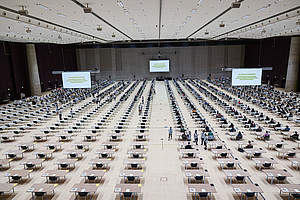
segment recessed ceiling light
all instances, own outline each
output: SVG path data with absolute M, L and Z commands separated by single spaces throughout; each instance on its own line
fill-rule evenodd
M 47 10 L 49 8 L 41 4 L 35 4 L 39 7 Z
M 81 22 L 77 20 L 73 20 L 74 23 L 81 24 Z
M 126 9 L 124 12 L 125 15 L 130 15 L 130 14 Z
M 123 1 L 117 1 L 117 4 L 122 8 L 124 8 L 124 6 L 122 2 Z
M 197 4 L 198 6 L 204 2 L 204 0 L 199 0 Z
M 250 14 L 246 15 L 241 18 L 244 19 L 250 17 Z
M 58 16 L 66 18 L 65 17 L 67 16 L 61 13 L 58 13 Z
M 130 21 L 133 22 L 134 22 L 134 19 L 133 18 L 129 18 Z
M 191 13 L 195 13 L 197 10 L 198 9 L 192 9 Z

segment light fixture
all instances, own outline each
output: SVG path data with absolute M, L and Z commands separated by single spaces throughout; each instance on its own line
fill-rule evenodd
M 264 28 L 261 33 L 261 34 L 265 34 L 266 32 L 266 30 Z
M 298 21 L 296 23 L 297 26 L 300 26 L 300 19 L 298 19 Z
M 77 20 L 74 20 L 72 21 L 78 24 L 81 24 L 81 22 Z
M 36 4 L 37 6 L 44 9 L 48 9 L 49 8 L 41 4 Z
M 87 3 L 87 6 L 88 7 L 83 8 L 85 14 L 86 13 L 92 13 L 92 8 L 90 6 L 89 8 Z
M 124 14 L 126 15 L 130 15 L 130 13 L 126 10 L 124 10 Z
M 117 36 L 113 33 L 112 36 L 113 38 Z
M 62 38 L 59 34 L 58 39 L 60 39 L 61 41 Z
M 198 9 L 192 9 L 191 13 L 194 14 L 197 10 Z
M 205 31 L 205 35 L 208 35 L 210 33 L 207 31 Z
M 97 31 L 102 31 L 102 28 L 99 24 L 99 27 L 97 27 Z
M 197 4 L 198 6 L 202 4 L 204 0 L 199 0 Z
M 61 13 L 58 13 L 58 16 L 66 18 L 65 17 L 67 16 Z
M 22 8 L 22 9 L 18 11 L 19 14 L 24 15 L 28 15 L 29 14 L 28 9 L 27 11 L 23 5 Z
M 241 4 L 241 3 L 236 0 L 234 0 L 236 1 L 232 3 L 231 8 L 240 8 Z
M 122 2 L 123 1 L 117 1 L 117 4 L 122 8 L 124 8 L 124 6 Z
M 26 31 L 27 33 L 31 33 L 31 31 L 28 27 Z

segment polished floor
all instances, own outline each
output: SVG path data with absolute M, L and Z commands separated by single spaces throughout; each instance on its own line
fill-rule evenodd
M 164 82 L 156 81 L 155 89 L 156 93 L 153 98 L 147 150 L 143 167 L 144 174 L 140 182 L 142 189 L 142 193 L 138 194 L 138 199 L 153 200 L 176 200 L 195 199 L 188 190 L 188 181 L 184 173 L 184 167 L 179 150 L 178 142 L 175 132 L 172 140 L 168 141 L 168 127 L 174 126 L 166 88 Z M 91 199 L 114 200 L 120 198 L 118 194 L 113 192 L 117 183 L 123 183 L 123 179 L 119 175 L 121 170 L 125 169 L 123 162 L 128 157 L 127 150 L 133 148 L 129 145 L 136 139 L 133 135 L 136 131 L 139 120 L 138 109 L 136 106 L 123 138 L 118 147 L 101 182 L 97 191 Z M 226 132 L 209 113 L 207 113 L 193 96 L 181 83 L 179 83 L 182 88 L 186 92 L 202 114 L 218 134 L 220 139 L 225 142 L 227 147 L 233 151 L 233 155 L 240 160 L 242 169 L 247 169 L 251 176 L 250 178 L 254 183 L 258 183 L 264 192 L 257 198 L 270 200 L 281 199 L 287 199 L 287 196 L 279 196 L 279 190 L 275 185 L 268 182 L 264 173 L 255 168 L 255 162 L 247 158 L 244 153 L 239 153 L 236 141 L 230 139 Z M 96 150 L 104 148 L 99 144 L 110 139 L 106 136 L 114 126 L 139 89 L 140 83 L 127 101 L 122 104 L 119 109 L 96 141 L 91 142 L 89 150 L 83 153 L 83 158 L 77 161 L 75 168 L 68 173 L 64 182 L 56 187 L 54 196 L 48 196 L 48 199 L 75 199 L 75 195 L 70 190 L 75 183 L 84 183 L 84 178 L 79 177 L 83 170 L 91 168 L 89 160 L 97 157 Z M 36 170 L 31 173 L 31 178 L 25 180 L 23 184 L 18 184 L 15 188 L 15 193 L 6 193 L 5 199 L 31 199 L 31 193 L 26 191 L 35 183 L 45 183 L 45 178 L 41 175 L 50 169 L 58 169 L 54 163 L 59 159 L 66 158 L 65 151 L 70 149 L 74 149 L 73 143 L 83 141 L 82 135 L 102 116 L 114 105 L 114 101 L 102 108 L 98 115 L 92 119 L 86 127 L 69 141 L 62 144 L 62 150 L 54 153 L 53 159 L 44 161 L 42 167 Z M 208 183 L 213 183 L 218 193 L 212 194 L 212 199 L 223 200 L 240 199 L 240 196 L 236 195 L 230 184 L 226 179 L 224 172 L 220 169 L 217 161 L 210 150 L 204 150 L 204 146 L 198 145 L 200 156 L 204 160 L 203 169 L 207 169 L 210 175 L 207 180 Z M 244 136 L 245 140 L 253 140 L 258 144 L 254 147 L 263 147 L 267 152 L 262 157 L 273 158 L 280 164 L 275 164 L 275 169 L 286 169 L 294 176 L 288 178 L 288 183 L 300 184 L 300 171 L 291 167 L 291 162 L 286 159 L 279 158 L 275 150 L 267 149 L 267 143 L 261 140 L 257 140 L 255 135 L 252 135 L 250 131 L 241 127 L 237 120 L 232 117 L 227 115 L 223 109 L 216 104 L 211 103 L 229 119 L 234 122 L 239 129 L 244 131 Z M 0 143 L 0 158 L 4 158 L 3 153 L 10 149 L 19 149 L 15 146 L 22 142 L 32 142 L 32 135 L 38 133 L 58 120 L 57 115 L 50 120 L 45 122 L 26 133 L 21 137 L 17 137 L 16 141 Z M 170 80 L 170 84 L 175 95 L 177 102 L 189 128 L 193 133 L 196 128 L 196 125 L 183 101 L 178 93 L 174 85 Z M 283 124 L 287 124 L 291 127 L 291 131 L 300 130 L 295 124 L 277 116 L 257 106 L 250 103 L 249 105 L 272 117 Z M 0 172 L 0 183 L 8 182 L 8 178 L 4 176 L 9 169 L 23 169 L 23 165 L 19 165 L 22 160 L 11 161 L 11 167 Z M 51 135 L 46 142 L 37 142 L 35 145 L 35 150 L 45 150 L 44 144 L 50 142 L 57 142 L 57 137 Z M 282 140 L 282 136 L 273 130 L 275 129 L 270 129 L 272 133 L 271 140 Z M 297 148 L 297 143 L 285 139 L 286 147 L 293 147 Z M 35 158 L 32 152 L 24 152 L 24 159 L 29 158 Z M 148 94 L 150 86 L 149 80 L 143 94 L 144 97 Z M 70 125 L 82 117 L 84 113 L 74 117 Z M 92 99 L 88 99 L 75 106 L 77 107 Z M 64 129 L 60 129 L 55 134 L 63 133 Z M 63 114 L 69 114 L 69 109 L 65 109 Z M 269 129 L 263 123 L 264 130 Z M 210 100 L 203 95 L 203 99 Z M 246 182 L 251 183 L 247 178 Z M 89 109 L 93 108 L 92 104 Z

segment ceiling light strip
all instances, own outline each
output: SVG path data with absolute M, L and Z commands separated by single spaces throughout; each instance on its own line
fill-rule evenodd
M 35 17 L 31 15 L 26 15 L 26 17 L 37 20 L 38 21 L 40 21 L 48 24 L 62 28 L 75 32 L 92 37 L 99 39 L 99 40 L 107 42 L 107 40 L 94 36 L 91 35 L 74 29 L 60 25 L 43 19 L 36 17 Z M 12 9 L 5 7 L 1 5 L 0 4 L 0 9 L 1 9 L 17 14 L 19 14 L 18 11 L 16 11 Z
M 105 23 L 109 26 L 111 27 L 123 35 L 132 40 L 134 39 L 132 38 L 126 34 L 110 23 L 104 19 L 99 16 L 99 15 L 94 12 L 90 13 L 95 16 L 95 17 L 99 19 Z M 70 0 L 82 8 L 83 8 L 87 7 L 85 6 L 76 0 Z
M 159 16 L 159 41 L 161 38 L 161 27 L 162 13 L 162 0 L 160 0 Z
M 291 12 L 295 10 L 300 9 L 300 6 L 296 6 L 298 7 L 295 7 L 286 11 L 284 11 L 280 13 L 274 15 L 261 20 L 257 21 L 241 27 L 227 32 L 214 37 L 212 38 L 215 39 L 217 37 L 221 37 L 227 34 L 231 33 L 235 31 L 239 31 L 240 30 L 254 25 L 262 22 L 276 17 L 287 13 Z

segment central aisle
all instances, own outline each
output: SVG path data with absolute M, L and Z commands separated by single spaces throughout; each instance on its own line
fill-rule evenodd
M 171 114 L 167 92 L 163 81 L 156 81 L 156 87 L 155 85 L 156 94 L 154 95 L 152 113 L 150 127 L 148 146 L 145 174 L 145 184 L 143 187 L 143 199 L 178 200 L 186 200 L 187 187 L 184 184 L 183 175 L 178 151 L 177 150 L 178 144 L 173 134 L 173 140 L 168 141 L 168 128 L 173 125 L 172 115 Z M 163 143 L 163 149 L 162 146 L 162 141 Z

